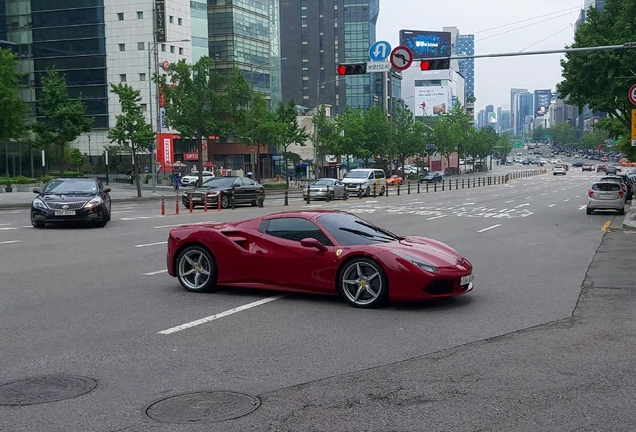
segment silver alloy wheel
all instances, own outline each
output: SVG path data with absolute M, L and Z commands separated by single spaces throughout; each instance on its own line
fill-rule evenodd
M 205 289 L 209 284 L 213 275 L 213 265 L 209 256 L 200 248 L 197 247 L 185 250 L 179 258 L 178 267 L 178 277 L 181 283 L 188 289 L 195 291 L 200 291 Z
M 383 294 L 383 279 L 379 269 L 369 262 L 363 261 L 355 261 L 346 267 L 342 274 L 341 283 L 341 287 L 342 291 L 349 301 L 355 305 L 362 306 L 366 306 L 377 301 Z

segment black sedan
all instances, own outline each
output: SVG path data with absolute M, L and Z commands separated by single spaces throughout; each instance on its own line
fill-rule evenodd
M 441 182 L 443 181 L 443 177 L 441 174 L 434 172 L 430 172 L 425 175 L 420 177 L 420 182 L 425 183 L 434 183 Z
M 192 207 L 203 206 L 207 197 L 208 206 L 217 207 L 219 200 L 223 209 L 229 208 L 232 204 L 232 196 L 234 196 L 234 205 L 244 204 L 259 205 L 259 199 L 261 195 L 264 199 L 264 189 L 262 185 L 246 177 L 230 176 L 224 177 L 216 177 L 207 181 L 200 187 L 184 192 L 182 196 L 182 203 L 186 208 L 190 208 L 190 200 L 192 200 Z
M 111 199 L 109 193 L 112 189 L 105 187 L 97 178 L 56 178 L 47 183 L 44 190 L 33 189 L 38 195 L 33 201 L 31 207 L 31 222 L 34 228 L 42 228 L 48 223 L 64 223 L 75 222 L 90 223 L 98 227 L 104 227 L 111 218 Z

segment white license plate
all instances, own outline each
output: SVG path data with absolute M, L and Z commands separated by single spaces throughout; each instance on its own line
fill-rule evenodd
M 460 281 L 460 285 L 466 285 L 472 282 L 474 278 L 474 275 L 470 275 L 462 277 Z
M 193 197 L 193 199 L 191 200 L 196 201 L 202 201 L 202 198 L 197 197 Z
M 77 213 L 74 211 L 55 211 L 55 216 L 73 216 Z

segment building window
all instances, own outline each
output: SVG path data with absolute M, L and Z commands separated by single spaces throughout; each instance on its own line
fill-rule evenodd
M 125 82 L 127 81 L 126 76 L 126 74 L 120 74 L 120 82 Z
M 146 81 L 146 74 L 144 73 L 140 73 L 139 76 L 139 80 L 142 81 Z
M 162 44 L 161 47 L 161 49 L 164 53 L 166 50 L 166 44 Z
M 179 55 L 183 55 L 184 54 L 184 50 L 181 46 L 179 49 Z
M 173 16 L 169 16 L 169 23 L 172 23 L 170 24 L 174 23 L 174 18 Z
M 123 21 L 124 19 L 124 13 L 119 13 L 117 14 L 118 18 L 119 21 Z
M 143 11 L 137 11 L 137 19 L 143 19 Z
M 138 50 L 144 50 L 145 48 L 145 43 L 143 42 L 138 42 Z
M 141 104 L 140 106 L 142 111 L 145 112 L 147 111 L 147 104 L 143 103 L 145 104 Z
M 170 46 L 170 51 L 171 53 L 175 53 L 175 46 Z
M 183 21 L 182 18 L 178 18 L 178 25 L 181 26 Z
M 125 51 L 125 44 L 119 44 L 119 51 Z

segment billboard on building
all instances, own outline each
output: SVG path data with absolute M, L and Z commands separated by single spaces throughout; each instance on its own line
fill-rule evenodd
M 417 111 L 414 115 L 423 115 L 428 117 L 446 114 L 452 109 L 452 95 L 450 90 L 448 87 L 436 86 L 427 86 L 425 87 L 416 87 L 414 100 Z
M 424 58 L 449 57 L 452 49 L 451 36 L 451 32 L 439 32 L 411 30 L 400 30 L 400 44 L 409 48 L 413 53 L 415 59 Z
M 496 124 L 497 122 L 497 117 L 496 113 L 492 112 L 489 112 L 488 115 L 488 123 L 491 124 Z

